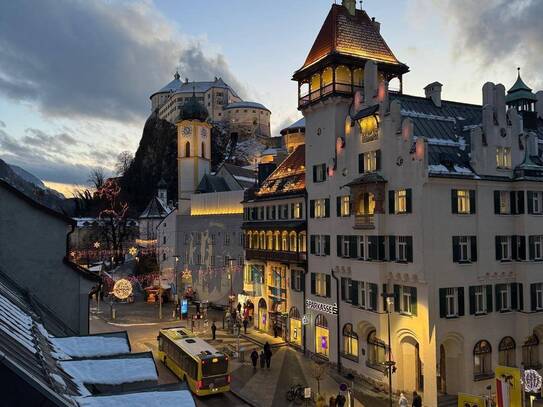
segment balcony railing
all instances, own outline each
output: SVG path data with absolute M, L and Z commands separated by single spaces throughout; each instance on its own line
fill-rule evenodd
M 276 261 L 301 262 L 305 262 L 307 258 L 306 252 L 275 251 L 271 250 L 266 250 L 246 249 L 245 256 L 247 260 L 263 260 Z
M 337 82 L 324 85 L 320 88 L 315 90 L 308 93 L 301 94 L 299 98 L 299 107 L 301 107 L 318 100 L 328 95 L 333 94 L 353 95 L 357 90 L 363 90 L 363 86 L 357 86 L 351 83 L 346 83 Z
M 375 215 L 373 214 L 358 214 L 356 215 L 355 216 L 355 223 L 354 228 L 357 229 L 374 229 L 375 227 Z

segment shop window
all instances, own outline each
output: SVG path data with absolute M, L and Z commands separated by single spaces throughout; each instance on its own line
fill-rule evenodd
M 322 315 L 319 314 L 315 319 L 315 350 L 317 354 L 327 357 L 329 356 L 329 350 L 330 342 L 328 326 L 326 318 Z
M 375 329 L 369 333 L 367 340 L 368 346 L 368 351 L 366 364 L 370 367 L 377 368 L 381 369 L 386 360 L 386 348 L 385 343 L 381 340 L 377 338 Z
M 359 349 L 358 335 L 354 332 L 352 324 L 349 323 L 344 325 L 343 330 L 343 353 L 345 356 L 358 359 Z
M 474 380 L 483 380 L 493 376 L 492 362 L 491 364 L 492 353 L 491 346 L 489 342 L 485 340 L 481 340 L 475 345 L 473 353 L 474 373 Z

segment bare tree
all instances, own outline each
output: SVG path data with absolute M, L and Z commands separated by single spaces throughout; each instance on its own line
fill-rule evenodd
M 92 169 L 89 174 L 88 182 L 98 191 L 99 190 L 104 186 L 106 178 L 104 172 L 103 168 L 98 167 L 93 169 Z
M 124 176 L 124 175 L 127 171 L 131 165 L 134 159 L 132 154 L 128 151 L 123 151 L 118 155 L 116 164 L 115 165 L 115 171 L 118 176 Z

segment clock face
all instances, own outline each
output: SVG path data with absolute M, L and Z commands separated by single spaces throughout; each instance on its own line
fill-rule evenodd
M 191 133 L 191 128 L 188 126 L 187 126 L 183 128 L 183 131 L 184 135 L 190 135 Z

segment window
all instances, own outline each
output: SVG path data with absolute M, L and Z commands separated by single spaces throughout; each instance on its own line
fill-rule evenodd
M 166 254 L 164 251 L 162 258 L 163 261 L 166 261 Z
M 374 330 L 369 333 L 367 341 L 368 347 L 367 366 L 374 367 L 382 365 L 386 360 L 386 347 L 384 342 L 376 337 L 376 331 Z
M 302 217 L 302 203 L 295 203 L 293 207 L 293 218 L 296 219 L 301 219 Z
M 186 142 L 185 145 L 185 157 L 190 157 L 191 153 L 190 155 L 190 142 Z
M 286 252 L 287 250 L 288 252 L 288 233 L 287 231 L 283 231 L 281 235 L 281 250 Z
M 307 251 L 306 246 L 306 233 L 307 232 L 303 231 L 298 234 L 298 249 L 300 253 L 304 253 Z
M 496 168 L 501 169 L 511 169 L 512 164 L 511 163 L 511 149 L 508 147 L 497 147 L 496 150 Z
M 529 190 L 527 194 L 528 196 L 528 213 L 531 214 L 535 214 L 539 215 L 543 214 L 543 192 L 530 191 Z
M 524 198 L 525 196 L 524 191 L 494 191 L 494 208 L 496 214 L 506 215 L 510 215 L 523 214 L 525 209 Z
M 378 288 L 377 284 L 365 282 L 358 282 L 358 305 L 362 308 L 371 311 L 377 311 L 377 302 Z
M 510 304 L 510 285 L 508 284 L 501 284 L 496 286 L 497 296 L 497 301 L 499 305 L 498 310 L 499 311 L 508 311 L 511 309 Z
M 343 236 L 341 237 L 342 243 L 342 252 L 341 252 L 343 257 L 350 257 L 350 236 Z
M 167 237 L 165 236 L 163 236 L 163 243 L 165 246 L 167 239 Z
M 398 236 L 397 249 L 397 257 L 398 261 L 403 262 L 407 262 L 407 250 L 408 240 L 406 236 Z
M 292 231 L 291 231 L 289 235 L 289 245 L 290 251 L 295 252 L 297 251 L 297 236 L 296 232 Z
M 377 170 L 378 170 L 378 152 L 376 151 L 372 151 L 364 154 L 364 172 L 373 172 Z
M 351 209 L 350 196 L 348 195 L 346 196 L 337 197 L 337 216 L 340 217 L 346 217 L 350 216 L 351 212 Z
M 482 286 L 472 286 L 469 288 L 470 292 L 470 315 L 480 315 L 485 314 L 492 311 L 492 285 Z
M 541 235 L 537 235 L 535 236 L 529 236 L 529 256 L 530 260 L 535 261 L 539 261 L 543 260 L 543 236 Z
M 215 245 L 216 243 L 216 236 L 213 232 L 210 236 L 210 239 L 211 245 Z
M 224 238 L 224 244 L 225 246 L 229 246 L 230 242 L 230 237 L 229 233 L 225 233 Z M 261 244 L 262 249 L 263 248 L 265 247 L 264 244 Z
M 412 204 L 411 202 L 412 198 L 412 194 L 411 189 L 404 189 L 400 190 L 394 191 L 389 191 L 389 214 L 396 214 L 411 213 L 412 209 L 411 208 Z
M 358 335 L 354 332 L 352 324 L 349 323 L 344 325 L 343 330 L 343 351 L 344 355 L 358 359 Z
M 299 292 L 303 291 L 303 272 L 299 270 L 292 270 L 291 275 L 291 289 L 295 291 Z
M 285 205 L 279 205 L 279 219 L 283 220 L 287 220 L 288 218 L 288 211 L 289 207 L 288 204 L 283 204 Z
M 473 353 L 474 359 L 474 379 L 478 380 L 490 377 L 493 374 L 491 362 L 491 347 L 488 341 L 482 340 L 475 345 Z
M 543 310 L 543 283 L 534 283 L 530 285 L 531 291 L 531 310 L 534 311 L 539 311 Z
M 331 289 L 331 276 L 327 274 L 321 273 L 311 273 L 311 293 L 314 295 L 324 297 L 330 297 Z
M 317 183 L 326 181 L 326 164 L 320 164 L 318 165 L 314 165 L 313 168 L 313 182 Z
M 502 338 L 499 344 L 499 350 L 498 361 L 499 365 L 503 366 L 514 367 L 516 366 L 516 358 L 515 354 L 516 346 L 515 342 L 513 338 L 509 336 Z
M 341 281 L 341 296 L 342 300 L 348 303 L 352 303 L 352 294 L 353 280 L 349 278 L 343 278 L 342 276 Z
M 260 220 L 264 220 L 264 207 L 258 207 L 257 212 L 257 219 Z
M 330 255 L 330 235 L 311 235 L 310 240 L 310 253 L 315 255 L 320 256 Z
M 537 336 L 533 334 L 526 340 L 522 347 L 522 362 L 525 369 L 533 369 L 538 370 L 542 367 L 539 361 L 539 340 Z
M 510 194 L 506 191 L 499 191 L 499 198 L 500 204 L 499 208 L 500 214 L 510 214 L 511 210 L 510 199 Z
M 511 236 L 496 236 L 496 260 L 503 261 L 511 261 L 512 257 L 512 253 Z
M 366 250 L 366 246 L 365 237 L 363 236 L 358 236 L 358 258 L 361 259 L 365 259 Z
M 452 240 L 453 244 L 453 262 L 458 263 L 466 263 L 473 262 L 477 261 L 477 247 L 476 236 L 453 236 Z
M 357 201 L 356 210 L 356 215 L 362 216 L 367 215 L 373 215 L 375 212 L 375 195 L 372 193 L 366 193 L 359 194 Z
M 458 208 L 458 213 L 462 214 L 466 214 L 470 213 L 470 206 L 469 191 L 465 190 L 458 190 L 458 196 L 457 200 Z
M 415 287 L 403 286 L 394 285 L 394 303 L 395 311 L 408 315 L 417 315 L 417 290 Z
M 442 318 L 454 318 L 464 316 L 465 311 L 464 308 L 464 287 L 449 287 L 447 288 L 439 288 L 440 316 Z
M 310 211 L 311 209 L 310 217 L 313 218 L 326 218 L 330 216 L 329 199 L 327 198 L 325 199 L 321 199 L 311 200 L 310 203 L 311 206 Z
M 274 248 L 274 244 L 273 233 L 272 231 L 268 231 L 267 233 L 266 231 L 267 249 L 268 250 L 273 250 Z

